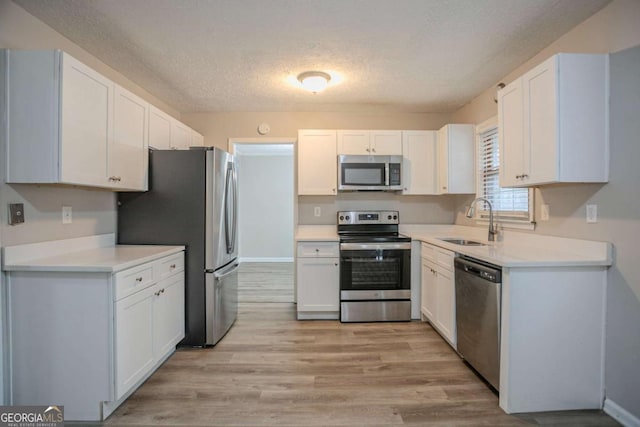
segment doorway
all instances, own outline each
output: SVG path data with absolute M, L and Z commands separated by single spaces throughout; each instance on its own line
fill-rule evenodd
M 294 301 L 293 277 L 294 271 L 294 212 L 295 204 L 294 181 L 294 142 L 260 142 L 236 140 L 230 146 L 237 160 L 238 170 L 238 252 L 241 265 L 239 273 L 239 302 L 267 302 L 290 303 Z

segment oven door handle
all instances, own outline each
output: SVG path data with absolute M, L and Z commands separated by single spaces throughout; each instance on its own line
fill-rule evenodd
M 411 250 L 411 242 L 403 242 L 401 243 L 340 243 L 340 250 L 364 251 L 369 250 Z

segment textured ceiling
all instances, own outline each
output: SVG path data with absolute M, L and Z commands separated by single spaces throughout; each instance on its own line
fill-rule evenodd
M 446 112 L 455 110 L 607 4 L 610 0 L 14 0 L 19 5 L 153 94 L 183 112 L 234 111 L 355 111 Z M 323 70 L 333 75 L 332 84 L 324 92 L 313 95 L 291 84 L 297 74 L 309 70 Z

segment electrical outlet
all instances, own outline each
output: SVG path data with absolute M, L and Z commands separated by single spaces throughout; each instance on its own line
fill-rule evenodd
M 62 206 L 62 223 L 65 224 L 71 224 L 72 222 L 72 207 L 70 206 Z
M 549 205 L 547 204 L 542 204 L 541 206 L 541 210 L 540 221 L 548 221 L 549 219 Z
M 24 207 L 22 203 L 14 203 L 9 205 L 9 225 L 14 225 L 24 223 Z
M 320 217 L 321 215 L 321 207 L 314 207 L 314 216 L 316 217 Z
M 586 222 L 589 223 L 596 223 L 598 222 L 597 217 L 597 205 L 595 204 L 589 204 L 587 205 L 586 206 Z

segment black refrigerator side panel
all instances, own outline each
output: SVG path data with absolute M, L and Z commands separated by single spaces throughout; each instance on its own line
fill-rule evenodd
M 206 152 L 198 150 L 151 150 L 149 157 L 149 191 L 142 193 L 118 193 L 118 244 L 141 244 L 182 245 L 186 246 L 185 259 L 185 321 L 185 338 L 180 345 L 193 346 L 205 345 L 206 335 L 205 312 L 205 267 L 206 165 Z

